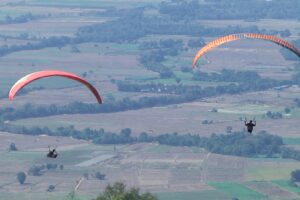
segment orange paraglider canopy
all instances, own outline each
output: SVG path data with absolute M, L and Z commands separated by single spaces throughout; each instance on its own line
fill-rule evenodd
M 9 95 L 9 100 L 13 100 L 18 91 L 20 90 L 27 85 L 36 80 L 47 77 L 54 76 L 59 76 L 71 79 L 79 82 L 83 84 L 87 87 L 89 88 L 89 89 L 93 94 L 96 98 L 99 104 L 103 103 L 102 102 L 102 99 L 95 87 L 89 83 L 89 82 L 78 76 L 72 73 L 62 71 L 50 70 L 46 70 L 44 71 L 40 71 L 29 74 L 25 76 L 20 79 L 14 84 L 10 90 Z
M 237 34 L 233 34 L 218 38 L 217 39 L 210 42 L 199 50 L 194 58 L 193 63 L 193 67 L 194 69 L 199 59 L 205 54 L 212 49 L 221 45 L 225 43 L 237 40 L 251 38 L 256 39 L 260 39 L 270 41 L 282 46 L 283 47 L 288 49 L 294 53 L 299 57 L 300 57 L 300 51 L 294 46 L 288 42 L 282 39 L 272 35 L 263 34 L 249 33 L 241 33 Z

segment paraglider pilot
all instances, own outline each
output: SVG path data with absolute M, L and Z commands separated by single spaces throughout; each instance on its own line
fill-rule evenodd
M 58 156 L 58 152 L 57 154 L 56 149 L 53 148 L 51 151 L 49 146 L 49 151 L 47 155 L 47 157 L 51 158 L 55 158 Z
M 252 121 L 251 119 L 248 124 L 246 118 L 245 120 L 245 126 L 247 127 L 247 131 L 251 134 L 252 134 L 253 128 L 255 125 L 256 127 L 256 121 L 255 120 Z M 254 124 L 253 122 L 254 121 Z

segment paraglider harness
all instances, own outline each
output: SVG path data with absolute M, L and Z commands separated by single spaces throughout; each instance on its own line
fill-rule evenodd
M 58 154 L 55 148 L 54 148 L 51 150 L 49 145 L 48 149 L 49 147 L 49 153 L 48 151 L 47 157 L 51 158 L 55 158 L 59 155 Z
M 254 117 L 254 119 L 249 121 L 249 123 L 247 123 L 247 119 L 245 117 L 245 121 L 243 122 L 245 122 L 245 126 L 247 126 L 247 130 L 251 135 L 252 133 L 254 125 L 255 127 L 256 125 L 256 121 Z

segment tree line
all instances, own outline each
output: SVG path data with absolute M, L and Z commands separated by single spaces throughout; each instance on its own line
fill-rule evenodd
M 212 27 L 206 27 L 201 25 L 197 22 L 191 21 L 177 21 L 164 16 L 152 16 L 144 15 L 143 9 L 129 9 L 129 11 L 121 14 L 118 19 L 109 21 L 102 23 L 87 26 L 83 26 L 79 28 L 73 37 L 63 36 L 53 36 L 46 38 L 42 38 L 38 41 L 28 43 L 20 45 L 10 45 L 12 46 L 2 45 L 0 48 L 0 57 L 11 53 L 26 50 L 37 50 L 50 47 L 56 47 L 60 48 L 66 45 L 70 44 L 72 45 L 87 42 L 99 42 L 106 43 L 104 42 L 123 43 L 133 42 L 138 39 L 148 35 L 175 35 L 206 36 L 215 37 L 240 32 L 264 33 L 275 34 L 279 34 L 281 31 L 258 29 L 258 26 L 250 26 L 246 27 L 242 26 Z
M 250 0 L 245 1 L 235 0 L 228 1 L 226 0 L 207 0 L 206 3 L 201 3 L 197 0 L 179 0 L 177 1 L 164 1 L 159 4 L 159 12 L 162 14 L 169 15 L 172 19 L 177 20 L 181 20 L 188 21 L 186 20 L 207 19 L 213 20 L 228 19 L 243 19 L 249 21 L 255 21 L 261 19 L 300 19 L 300 13 L 299 15 L 300 5 L 299 1 L 295 0 L 280 0 L 272 1 Z
M 10 24 L 25 23 L 30 21 L 39 19 L 47 17 L 44 15 L 34 15 L 30 12 L 14 17 L 9 16 L 11 15 L 7 15 L 4 19 L 0 21 L 0 24 Z
M 108 132 L 103 129 L 99 129 L 99 130 L 87 128 L 83 130 L 78 130 L 73 127 L 75 126 L 63 127 L 59 127 L 53 131 L 47 127 L 40 127 L 36 126 L 29 128 L 23 126 L 19 126 L 7 124 L 0 124 L 0 131 L 12 132 L 12 133 L 28 135 L 37 135 L 46 134 L 50 136 L 59 136 L 72 137 L 78 139 L 89 140 L 96 144 L 130 144 L 142 142 L 152 143 L 153 141 L 163 145 L 197 147 L 205 148 L 209 152 L 227 155 L 232 155 L 250 157 L 260 156 L 262 155 L 268 157 L 280 156 L 283 158 L 289 158 L 297 160 L 300 160 L 300 151 L 284 146 L 283 141 L 281 137 L 269 134 L 265 132 L 260 132 L 254 135 L 250 135 L 245 132 L 238 132 L 223 134 L 213 134 L 208 137 L 197 135 L 188 134 L 168 133 L 161 134 L 154 136 L 144 132 L 140 133 L 137 137 L 132 135 L 132 130 L 129 128 L 122 129 L 119 133 Z M 30 171 L 41 171 L 36 169 Z M 45 168 L 49 166 L 43 166 L 42 169 Z
M 245 92 L 264 90 L 283 84 L 282 83 L 274 80 L 264 79 L 257 79 L 254 83 L 250 82 L 246 82 L 238 84 L 230 83 L 232 84 L 213 87 L 211 86 L 203 88 L 199 86 L 183 86 L 185 85 L 169 86 L 157 85 L 163 92 L 167 92 L 180 95 L 167 95 L 155 97 L 143 97 L 136 100 L 132 100 L 128 98 L 125 98 L 121 100 L 114 100 L 112 99 L 108 102 L 102 105 L 96 104 L 90 104 L 79 102 L 73 102 L 69 104 L 60 106 L 53 104 L 47 106 L 43 105 L 36 105 L 29 103 L 16 108 L 10 107 L 0 108 L 0 121 L 14 120 L 19 119 L 57 115 L 64 114 L 72 114 L 103 113 L 109 113 L 146 108 L 157 106 L 162 106 L 187 102 L 189 102 L 206 97 L 210 97 L 225 94 L 237 94 Z M 118 86 L 120 91 L 124 90 L 129 91 L 125 88 L 134 88 L 130 91 L 140 91 L 141 86 L 136 86 L 136 85 L 129 87 L 130 85 L 126 83 L 119 83 Z M 147 84 L 145 87 L 149 88 Z
M 261 78 L 256 72 L 252 71 L 237 71 L 224 69 L 219 73 L 212 73 L 210 74 L 203 72 L 198 71 L 193 74 L 193 80 L 197 81 L 220 82 L 228 82 L 228 84 L 214 87 L 202 87 L 198 85 L 193 85 L 173 84 L 151 83 L 144 84 L 129 82 L 131 81 L 116 81 L 117 86 L 119 91 L 130 92 L 145 92 L 158 93 L 175 94 L 188 96 L 191 95 L 197 96 L 198 95 L 203 97 L 208 96 L 220 95 L 225 93 L 229 94 L 233 94 L 252 91 L 265 90 L 274 87 L 287 84 L 292 84 L 296 81 L 282 81 L 269 79 L 265 78 Z
M 204 26 L 193 20 L 185 21 L 172 20 L 171 18 L 163 16 L 152 16 L 144 15 L 143 11 L 139 10 L 120 17 L 119 19 L 103 23 L 80 27 L 75 35 L 78 42 L 131 42 L 148 35 L 181 35 L 209 37 L 215 37 L 241 32 L 266 33 L 276 35 L 284 31 L 260 29 L 256 26 L 240 26 L 210 27 Z
M 171 69 L 170 69 L 161 63 L 165 61 L 165 57 L 168 56 L 176 56 L 180 53 L 179 52 L 183 50 L 184 44 L 182 40 L 178 40 L 168 39 L 167 40 L 153 41 L 142 42 L 139 46 L 140 51 L 139 58 L 140 63 L 147 69 L 156 72 L 160 74 L 160 78 L 171 78 L 175 77 L 175 75 Z

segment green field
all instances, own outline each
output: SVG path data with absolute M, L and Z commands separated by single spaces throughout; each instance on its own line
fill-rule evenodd
M 300 109 L 298 108 L 296 108 L 291 111 L 291 116 L 295 118 L 300 118 Z
M 287 145 L 300 145 L 300 138 L 290 138 L 284 137 L 283 139 L 283 143 Z
M 228 194 L 229 195 L 236 198 L 245 200 L 260 199 L 265 199 L 267 198 L 263 195 L 257 192 L 252 190 L 245 186 L 241 184 L 232 182 L 211 182 L 210 185 L 214 187 L 219 191 L 221 191 Z
M 139 52 L 138 46 L 139 45 L 130 43 L 126 44 L 105 43 L 104 43 L 86 43 L 78 45 L 77 44 L 78 49 L 83 53 L 88 54 L 86 53 L 105 55 L 123 55 L 121 54 L 130 55 L 137 55 Z
M 287 179 L 290 177 L 291 170 L 292 171 L 298 168 L 297 162 L 295 162 L 291 161 L 290 163 L 286 162 L 286 163 L 282 160 L 274 159 L 273 161 L 271 160 L 272 161 L 261 160 L 262 164 L 261 166 L 253 168 L 251 166 L 248 170 L 247 175 L 248 176 L 247 180 L 252 181 L 256 180 L 259 181 L 269 181 Z
M 271 182 L 289 191 L 297 194 L 300 195 L 300 191 L 299 187 L 292 186 L 290 182 L 291 181 L 285 180 L 276 180 Z
M 157 143 L 134 143 L 126 145 L 96 145 L 89 141 L 78 140 L 68 137 L 50 137 L 42 135 L 26 136 L 20 134 L 0 133 L 0 199 L 19 200 L 92 200 L 108 185 L 119 181 L 127 184 L 127 188 L 139 187 L 142 192 L 147 191 L 156 194 L 159 200 L 231 200 L 235 198 L 242 200 L 282 200 L 279 192 L 290 195 L 294 199 L 299 199 L 300 189 L 289 184 L 290 172 L 300 168 L 299 161 L 280 158 L 279 154 L 271 158 L 260 156 L 252 158 L 215 154 L 199 147 L 175 146 L 161 145 Z M 199 63 L 197 69 L 184 73 L 183 67 L 192 67 L 192 60 L 198 49 L 188 47 L 188 40 L 203 38 L 207 43 L 216 38 L 218 29 L 211 29 L 212 36 L 208 37 L 198 33 L 177 35 L 169 33 L 162 35 L 146 35 L 134 40 L 127 40 L 110 43 L 114 39 L 92 40 L 87 38 L 88 42 L 81 42 L 58 47 L 19 51 L 0 57 L 1 75 L 0 93 L 3 97 L 0 101 L 2 108 L 11 107 L 16 108 L 27 103 L 35 105 L 49 105 L 54 103 L 61 106 L 75 101 L 94 102 L 88 90 L 76 81 L 53 77 L 37 81 L 27 86 L 27 89 L 41 87 L 45 89 L 31 91 L 18 97 L 12 102 L 7 100 L 6 95 L 13 83 L 25 75 L 39 70 L 63 70 L 83 76 L 98 88 L 105 103 L 126 98 L 137 100 L 144 97 L 156 97 L 167 94 L 157 92 L 119 92 L 115 81 L 124 81 L 136 84 L 160 84 L 176 86 L 188 86 L 213 87 L 229 85 L 234 82 L 195 81 L 193 77 L 197 71 L 220 73 L 224 68 L 242 71 L 253 70 L 264 77 L 286 80 L 293 74 L 296 62 L 285 60 L 280 53 L 280 49 L 273 44 L 249 40 L 223 45 L 208 53 Z M 300 89 L 297 85 L 281 90 L 270 89 L 263 91 L 229 94 L 199 99 L 189 102 L 172 105 L 152 107 L 113 113 L 63 115 L 22 119 L 4 122 L 14 125 L 49 127 L 52 131 L 58 127 L 74 125 L 76 129 L 103 129 L 116 133 L 125 128 L 130 128 L 134 137 L 145 131 L 152 136 L 168 133 L 189 134 L 196 134 L 206 138 L 213 133 L 224 134 L 229 126 L 234 132 L 243 130 L 245 116 L 249 119 L 256 118 L 257 124 L 253 134 L 264 131 L 283 137 L 283 143 L 296 149 L 300 148 L 299 126 L 300 110 L 293 99 L 300 98 Z M 223 28 L 229 26 L 237 26 L 241 27 L 256 25 L 264 31 L 289 29 L 292 33 L 285 40 L 292 41 L 299 38 L 299 20 L 291 20 L 264 19 L 253 22 L 242 20 L 195 20 L 187 18 L 178 20 L 158 9 L 163 0 L 5 0 L 1 1 L 0 22 L 8 16 L 14 18 L 30 12 L 34 15 L 43 15 L 42 19 L 35 19 L 24 23 L 0 24 L 2 35 L 17 37 L 0 37 L 0 45 L 22 45 L 28 43 L 38 43 L 41 39 L 53 36 L 66 36 L 75 38 L 79 28 L 108 22 L 127 15 L 129 9 L 136 8 L 144 11 L 144 16 L 175 20 L 181 28 L 181 23 L 198 24 L 207 28 Z M 156 72 L 150 71 L 140 63 L 141 51 L 138 47 L 144 42 L 166 40 L 182 40 L 184 49 L 176 56 L 165 56 L 162 64 L 174 72 L 174 77 L 164 79 Z M 63 169 L 44 170 L 41 176 L 29 175 L 28 170 L 35 165 L 45 165 L 49 163 L 63 165 Z M 58 147 L 59 157 L 53 160 L 47 158 L 48 146 Z M 16 181 L 16 174 L 21 171 L 26 172 L 27 178 L 23 186 Z M 283 119 L 270 119 L 264 115 L 269 111 L 283 113 Z M 68 195 L 82 177 L 85 177 L 74 197 Z M 8 153 L 7 148 L 12 141 L 17 145 L 18 151 Z M 99 180 L 95 175 L 96 171 L 106 174 L 105 180 Z M 50 184 L 57 185 L 55 192 L 45 192 Z M 28 33 L 29 39 L 19 38 L 22 33 Z M 286 106 L 292 109 L 290 114 L 285 113 Z M 199 0 L 205 6 L 211 2 L 204 0 Z M 220 29 L 220 35 L 227 32 Z M 179 1 L 173 0 L 172 5 Z
M 172 147 L 165 145 L 160 145 L 147 149 L 147 152 L 152 153 L 165 153 L 169 151 L 170 151 L 170 150 Z
M 40 152 L 21 152 L 18 151 L 14 152 L 1 152 L 0 155 L 0 163 L 8 163 L 6 162 L 13 163 L 20 163 L 29 162 L 33 162 L 39 159 L 39 158 L 44 155 Z
M 219 199 L 226 200 L 231 200 L 231 196 L 223 191 L 209 190 L 210 191 L 188 192 L 170 192 L 158 193 L 157 195 L 159 199 L 160 200 L 202 200 L 221 200 Z

